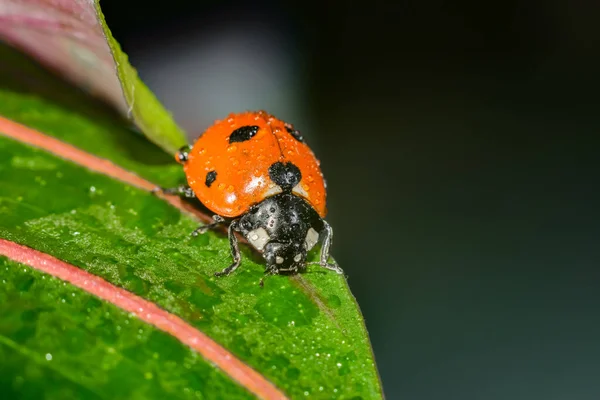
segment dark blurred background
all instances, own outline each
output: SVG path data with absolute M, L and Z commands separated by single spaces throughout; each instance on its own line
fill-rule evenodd
M 298 126 L 320 158 L 329 186 L 329 220 L 335 232 L 333 253 L 349 276 L 349 283 L 364 313 L 388 399 L 569 399 L 600 399 L 599 178 L 600 3 L 591 1 L 408 1 L 394 2 L 364 1 L 286 2 L 101 0 L 108 23 L 143 78 L 193 139 L 217 118 L 248 109 L 264 109 Z

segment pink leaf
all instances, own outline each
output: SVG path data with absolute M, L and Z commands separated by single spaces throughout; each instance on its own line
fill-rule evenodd
M 127 113 L 128 107 L 118 78 L 114 60 L 97 16 L 93 0 L 0 0 L 0 38 L 29 54 L 43 64 L 55 70 L 78 86 L 107 101 L 123 113 Z
M 123 115 L 132 120 L 149 139 L 166 151 L 172 154 L 186 143 L 185 135 L 162 105 L 138 77 L 136 70 L 131 66 L 106 24 L 97 0 L 0 0 L 0 39 L 30 55 L 42 64 L 54 70 L 74 84 L 109 103 Z

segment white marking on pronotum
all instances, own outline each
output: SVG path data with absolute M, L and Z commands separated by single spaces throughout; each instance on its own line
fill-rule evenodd
M 278 256 L 276 258 L 276 262 L 277 264 L 281 264 L 285 261 L 284 260 L 282 257 Z
M 256 229 L 249 232 L 246 238 L 257 250 L 262 251 L 265 245 L 270 239 L 270 238 L 267 232 L 264 228 L 261 227 Z
M 282 188 L 274 183 L 271 182 L 268 187 L 268 189 L 264 194 L 265 198 L 266 197 L 278 194 L 282 192 L 283 192 Z
M 302 255 L 300 253 L 298 254 L 294 257 L 294 261 L 297 262 L 299 262 L 301 259 Z
M 315 229 L 311 227 L 307 233 L 305 240 L 305 244 L 307 251 L 312 249 L 318 241 L 319 237 L 318 233 Z
M 308 197 L 308 194 L 299 182 L 292 190 L 292 192 L 305 197 Z

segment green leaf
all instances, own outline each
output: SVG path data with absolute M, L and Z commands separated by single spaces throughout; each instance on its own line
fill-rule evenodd
M 229 277 L 215 278 L 212 274 L 230 263 L 228 240 L 223 234 L 211 232 L 193 239 L 189 234 L 199 222 L 152 194 L 90 170 L 51 153 L 5 137 L 0 133 L 0 237 L 37 249 L 76 266 L 159 305 L 205 333 L 279 387 L 290 398 L 382 399 L 381 385 L 360 311 L 343 277 L 318 268 L 296 277 L 276 276 L 267 278 L 263 289 L 258 284 L 264 272 L 264 263 L 242 244 L 243 265 Z M 90 295 L 5 260 L 0 288 L 0 353 L 2 368 L 0 384 L 15 397 L 77 398 L 84 397 L 115 398 L 163 398 L 168 397 L 235 398 L 247 395 L 238 384 L 171 337 L 142 322 L 129 318 L 115 307 Z M 107 159 L 157 183 L 167 185 L 183 182 L 184 176 L 175 161 L 132 132 L 108 110 L 98 109 L 94 102 L 56 80 L 19 55 L 10 55 L 4 51 L 12 66 L 4 68 L 0 77 L 0 114 Z M 53 354 L 48 365 L 45 354 Z
M 110 304 L 99 300 L 88 293 L 52 277 L 0 257 L 0 269 L 2 273 L 2 284 L 0 292 L 0 385 L 5 398 L 66 399 L 141 399 L 194 398 L 199 391 L 205 399 L 251 399 L 251 395 L 174 338 L 142 322 Z
M 78 0 L 62 1 L 59 8 L 45 0 L 35 0 L 24 3 L 7 0 L 0 0 L 0 17 L 3 23 L 0 29 L 0 38 L 32 55 L 39 61 L 55 70 L 92 94 L 105 100 L 127 118 L 131 118 L 144 135 L 170 154 L 174 154 L 180 147 L 186 144 L 185 135 L 154 95 L 139 78 L 135 69 L 129 64 L 127 56 L 112 36 L 101 10 L 98 0 L 82 1 Z M 4 8 L 2 3 L 8 3 Z

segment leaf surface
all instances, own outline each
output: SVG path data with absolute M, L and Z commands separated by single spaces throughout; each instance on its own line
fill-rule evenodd
M 239 270 L 226 278 L 215 278 L 212 274 L 230 263 L 228 240 L 224 235 L 214 231 L 193 239 L 189 234 L 198 224 L 197 220 L 148 192 L 75 164 L 45 150 L 35 148 L 4 136 L 0 133 L 0 237 L 37 249 L 74 265 L 155 303 L 205 333 L 272 382 L 291 398 L 382 399 L 381 388 L 369 341 L 359 309 L 343 277 L 316 267 L 297 277 L 275 276 L 266 279 L 263 289 L 258 284 L 263 275 L 264 263 L 242 244 L 243 263 Z M 107 110 L 102 110 L 76 90 L 56 81 L 21 56 L 12 54 L 10 73 L 0 75 L 0 114 L 107 159 L 156 183 L 167 186 L 185 182 L 180 167 L 151 143 L 134 134 Z M 72 382 L 72 391 L 86 390 L 101 397 L 113 398 L 113 384 L 85 383 L 105 373 L 124 387 L 122 393 L 137 393 L 142 397 L 156 385 L 154 368 L 174 368 L 171 377 L 180 376 L 181 382 L 168 390 L 186 398 L 185 387 L 202 387 L 197 391 L 207 398 L 223 389 L 222 398 L 245 397 L 236 384 L 226 377 L 202 380 L 202 376 L 223 376 L 199 357 L 197 372 L 176 371 L 187 363 L 153 362 L 146 357 L 157 352 L 159 360 L 167 360 L 169 352 L 183 352 L 169 336 L 164 345 L 152 345 L 153 352 L 132 350 L 131 357 L 140 352 L 140 371 L 149 369 L 155 379 L 124 379 L 130 369 L 119 370 L 119 364 L 89 363 L 82 367 L 76 353 L 71 355 L 67 344 L 59 341 L 53 351 L 70 355 L 52 359 L 53 370 L 35 382 Z M 7 261 L 3 279 L 11 282 L 0 286 L 0 296 L 7 298 L 31 298 L 31 309 L 43 309 L 44 319 L 36 318 L 36 329 L 43 330 L 56 312 L 56 323 L 69 327 L 69 336 L 97 343 L 99 353 L 110 346 L 104 338 L 118 336 L 117 327 L 125 323 L 119 310 L 98 300 L 106 325 L 85 326 L 87 309 L 50 307 L 38 292 L 31 292 L 41 280 L 33 271 L 25 272 L 25 276 L 35 276 L 32 284 L 16 285 L 18 267 Z M 0 315 L 0 334 L 11 340 L 1 348 L 13 365 L 2 378 L 5 384 L 25 395 L 29 389 L 19 383 L 26 372 L 50 351 L 35 345 L 30 336 L 14 335 L 13 323 L 27 318 L 27 306 L 6 307 Z M 158 332 L 149 325 L 137 320 L 142 332 Z M 128 338 L 135 350 L 147 342 Z M 46 288 L 60 298 L 65 294 L 54 286 Z M 21 70 L 28 71 L 24 84 L 17 79 Z M 75 299 L 83 299 L 87 294 L 75 290 Z
M 207 399 L 251 399 L 251 395 L 174 338 L 133 317 L 114 306 L 53 277 L 0 257 L 0 269 L 2 273 L 2 287 L 0 292 L 0 385 L 5 398 L 68 399 L 133 399 L 198 398 L 197 392 Z

